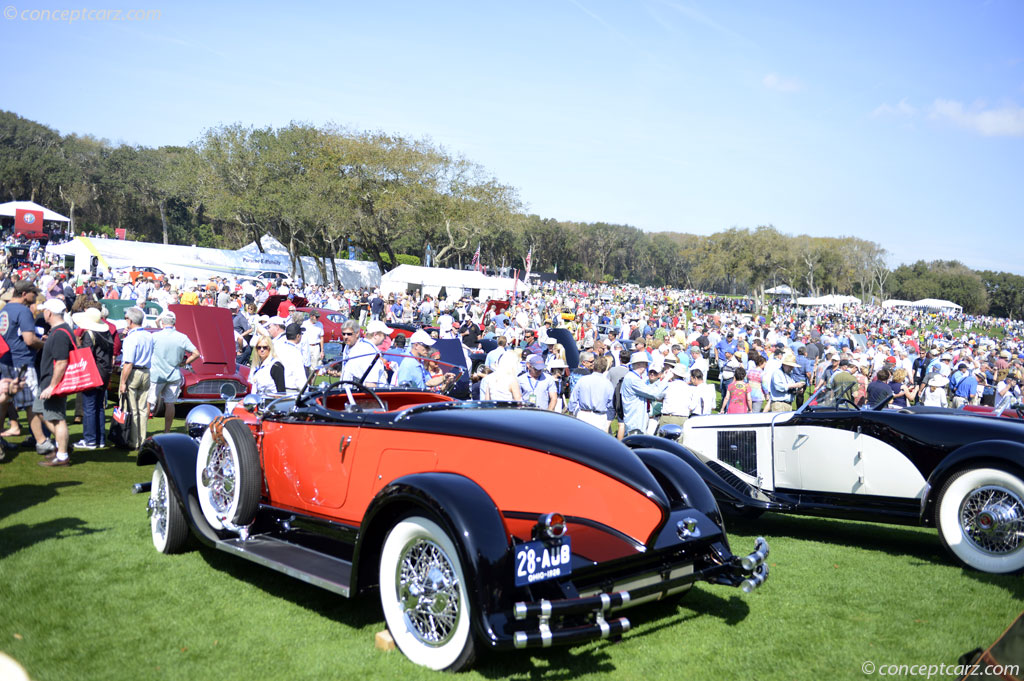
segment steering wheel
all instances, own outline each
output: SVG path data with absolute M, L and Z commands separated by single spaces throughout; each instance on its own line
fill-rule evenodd
M 387 411 L 387 407 L 378 394 L 366 386 L 362 382 L 355 380 L 341 380 L 330 385 L 324 393 L 325 397 L 335 391 L 335 388 L 339 386 L 354 386 L 360 392 L 364 392 L 373 398 L 377 403 L 382 411 Z M 347 387 L 345 391 L 349 399 L 349 406 L 357 406 L 351 391 Z

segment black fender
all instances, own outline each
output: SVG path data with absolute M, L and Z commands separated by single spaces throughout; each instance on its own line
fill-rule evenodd
M 198 454 L 198 443 L 191 437 L 178 433 L 168 433 L 153 436 L 145 440 L 138 453 L 137 465 L 141 466 L 162 463 L 170 488 L 179 501 L 189 524 L 196 536 L 205 543 L 212 545 L 220 536 L 207 522 L 199 504 L 196 477 L 196 469 Z
M 372 500 L 365 514 L 353 555 L 353 593 L 377 584 L 378 560 L 387 532 L 395 523 L 412 512 L 423 512 L 438 521 L 447 532 L 459 551 L 467 582 L 467 592 L 477 607 L 473 625 L 479 640 L 494 644 L 498 639 L 489 616 L 510 608 L 511 603 L 504 603 L 513 571 L 513 564 L 507 532 L 500 512 L 492 499 L 477 483 L 462 475 L 440 472 L 427 472 L 403 476 L 388 484 Z
M 714 520 L 721 526 L 721 514 L 714 496 L 707 485 L 697 472 L 678 457 L 660 448 L 641 448 L 633 451 L 659 480 L 667 496 L 674 502 L 700 511 Z
M 919 522 L 924 525 L 933 525 L 935 504 L 942 487 L 951 475 L 969 468 L 992 467 L 1002 468 L 1019 476 L 1024 480 L 1024 444 L 1007 440 L 987 440 L 971 443 L 957 449 L 944 458 L 929 475 L 925 494 L 922 499 Z
M 632 449 L 658 449 L 676 457 L 689 466 L 704 482 L 718 501 L 739 508 L 752 508 L 764 510 L 778 510 L 778 505 L 744 494 L 701 460 L 689 449 L 675 441 L 648 435 L 633 435 L 624 439 L 623 443 Z

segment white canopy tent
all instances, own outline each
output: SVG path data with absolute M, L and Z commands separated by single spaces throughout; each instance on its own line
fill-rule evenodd
M 795 291 L 786 285 L 779 285 L 772 288 L 765 290 L 765 294 L 772 295 L 785 295 L 787 296 L 800 295 L 800 291 Z
M 852 296 L 844 296 L 836 294 L 831 294 L 818 297 L 801 297 L 796 300 L 798 305 L 807 306 L 842 307 L 846 305 L 858 305 L 862 304 L 859 298 Z
M 334 258 L 333 269 L 328 261 L 325 268 L 328 279 L 333 279 L 336 271 L 338 282 L 332 282 L 340 288 L 349 289 L 366 287 L 371 288 L 379 287 L 381 280 L 380 269 L 376 262 Z M 261 252 L 256 243 L 252 242 L 236 251 L 241 257 L 273 260 L 275 264 L 268 269 L 290 275 L 292 262 L 290 251 L 278 240 L 269 234 L 264 234 L 260 240 Z M 323 284 L 316 259 L 311 256 L 301 256 L 302 270 L 306 283 Z M 296 263 L 295 275 L 299 277 L 299 271 Z
M 64 216 L 41 205 L 31 201 L 12 201 L 0 204 L 0 216 L 16 217 L 16 210 L 43 211 L 43 221 L 49 221 L 70 222 L 69 218 Z
M 401 294 L 417 288 L 421 289 L 423 293 L 436 296 L 444 287 L 449 298 L 458 298 L 464 295 L 486 299 L 502 299 L 516 286 L 514 279 L 505 277 L 491 277 L 480 272 L 445 268 L 433 268 L 403 264 L 382 275 L 380 286 L 382 295 Z M 520 281 L 517 288 L 524 290 L 527 286 Z
M 947 312 L 956 312 L 958 313 L 962 311 L 962 306 L 956 304 L 950 301 L 931 298 L 927 298 L 912 302 L 912 306 L 919 309 L 940 311 Z
M 914 303 L 910 301 L 903 300 L 897 299 L 890 299 L 883 302 L 882 305 L 883 308 L 906 307 L 913 307 Z

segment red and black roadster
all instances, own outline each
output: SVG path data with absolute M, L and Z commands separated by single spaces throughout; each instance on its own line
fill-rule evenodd
M 699 580 L 753 590 L 766 580 L 768 544 L 760 538 L 749 555 L 732 554 L 717 503 L 702 479 L 682 461 L 661 449 L 631 449 L 598 429 L 567 416 L 508 403 L 463 402 L 435 392 L 393 388 L 372 390 L 358 381 L 310 383 L 300 394 L 271 399 L 249 396 L 229 413 L 207 421 L 190 418 L 190 434 L 158 435 L 146 441 L 139 454 L 139 465 L 154 465 L 149 505 L 153 544 L 164 554 L 184 549 L 190 530 L 202 543 L 346 596 L 376 588 L 387 625 L 400 650 L 415 663 L 435 669 L 457 670 L 470 664 L 479 650 L 547 647 L 621 635 L 631 626 L 620 610 L 644 601 L 677 595 Z

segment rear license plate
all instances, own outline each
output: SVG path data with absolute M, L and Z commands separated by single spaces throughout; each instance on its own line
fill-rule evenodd
M 523 586 L 542 581 L 565 576 L 571 573 L 571 549 L 569 537 L 564 537 L 556 543 L 551 542 L 535 541 L 520 544 L 515 547 L 515 586 Z

